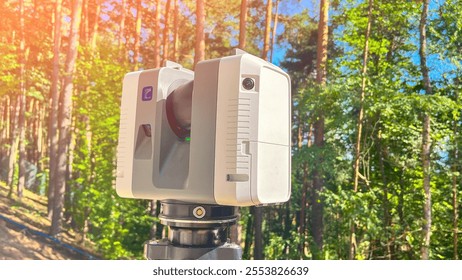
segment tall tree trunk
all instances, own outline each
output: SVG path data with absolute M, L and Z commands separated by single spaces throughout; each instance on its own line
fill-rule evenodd
M 122 47 L 122 43 L 124 39 L 125 26 L 126 12 L 126 4 L 127 0 L 121 0 L 121 12 L 120 10 L 121 15 L 121 19 L 119 24 L 118 43 L 118 48 L 121 49 Z M 125 55 L 125 54 L 123 51 L 122 53 Z
M 36 104 L 37 125 L 37 129 L 35 143 L 36 154 L 35 157 L 35 163 L 39 168 L 40 171 L 44 170 L 43 167 L 43 163 L 40 159 L 44 157 L 44 144 L 45 142 L 43 138 L 44 136 L 44 132 L 43 128 L 45 115 L 45 110 L 44 106 L 41 102 L 37 101 Z
M 171 0 L 167 0 L 165 10 L 164 30 L 163 37 L 163 44 L 162 50 L 163 48 L 162 59 L 162 65 L 165 65 L 165 62 L 168 60 L 169 56 L 169 45 L 170 25 L 170 12 Z
M 261 56 L 263 60 L 268 60 L 268 54 L 270 42 L 271 27 L 272 15 L 272 0 L 267 0 L 266 11 L 265 22 L 264 39 L 262 52 Z
M 312 182 L 309 178 L 309 167 L 307 161 L 303 166 L 303 176 L 302 183 L 303 181 L 302 190 L 302 195 L 300 208 L 300 212 L 299 231 L 301 241 L 300 242 L 299 250 L 302 260 L 305 256 L 304 252 L 305 250 L 306 232 L 306 216 L 308 197 L 308 190 L 312 188 Z M 301 123 L 301 117 L 299 117 L 299 126 L 298 147 L 301 148 L 303 144 L 303 133 L 302 129 L 303 125 Z M 307 147 L 312 147 L 313 128 L 311 123 L 308 127 Z
M 18 126 L 19 132 L 19 172 L 17 192 L 18 197 L 20 200 L 23 196 L 23 191 L 25 187 L 26 165 L 26 141 L 25 128 L 26 118 L 25 114 L 26 110 L 26 100 L 25 77 L 25 66 L 26 62 L 25 51 L 25 25 L 24 0 L 19 0 L 20 12 L 20 38 L 19 55 L 20 71 L 19 75 L 20 81 L 19 114 Z
M 387 254 L 386 259 L 392 259 L 393 252 L 392 247 L 391 241 L 389 238 L 389 233 L 391 228 L 391 224 L 390 203 L 388 197 L 389 192 L 388 191 L 388 182 L 385 170 L 384 158 L 386 157 L 386 153 L 382 143 L 383 139 L 382 138 L 381 130 L 379 130 L 377 137 L 377 143 L 379 162 L 379 166 L 382 180 L 383 188 L 383 211 L 384 219 L 383 223 L 384 231 L 386 239 L 386 248 Z
M 274 46 L 276 41 L 277 31 L 278 22 L 279 16 L 279 0 L 276 0 L 276 6 L 275 10 L 274 23 L 272 32 L 270 57 L 270 62 L 274 61 L 273 60 Z
M 29 153 L 28 151 L 29 157 L 29 161 L 33 164 L 37 166 L 38 164 L 38 157 L 39 149 L 40 149 L 37 145 L 38 141 L 40 141 L 39 139 L 38 132 L 40 119 L 39 102 L 37 99 L 31 99 L 30 102 L 30 109 L 32 113 L 33 118 L 32 116 L 29 120 L 29 124 L 27 126 L 31 128 L 31 137 L 30 135 L 31 141 L 30 145 L 31 147 Z
M 314 242 L 313 258 L 317 259 L 322 257 L 323 243 L 323 209 L 324 203 L 322 198 L 320 195 L 323 190 L 323 179 L 322 164 L 324 160 L 323 160 L 322 156 L 317 159 L 317 164 L 314 165 L 313 174 L 312 214 L 310 221 L 310 224 Z M 316 62 L 316 82 L 319 86 L 320 89 L 325 87 L 326 79 L 327 57 L 328 35 L 328 22 L 329 0 L 321 0 L 320 5 L 320 17 L 318 25 L 317 57 Z M 321 110 L 317 112 L 316 120 L 313 125 L 314 131 L 314 144 L 318 149 L 322 150 L 324 143 L 324 116 Z
M 76 129 L 76 118 L 74 115 L 72 118 L 70 132 L 70 140 L 68 144 L 67 150 L 68 158 L 66 166 L 65 184 L 64 207 L 64 220 L 68 223 L 72 221 L 72 194 L 71 196 L 72 188 L 72 184 L 71 182 L 72 178 L 78 178 L 73 176 L 73 166 L 75 155 L 76 139 L 79 132 L 77 127 Z
M 18 121 L 19 117 L 20 105 L 20 100 L 21 96 L 18 96 L 15 101 L 13 106 L 11 106 L 11 111 L 10 115 L 12 116 L 11 125 L 11 132 L 10 145 L 8 159 L 8 168 L 7 183 L 9 186 L 9 192 L 8 196 L 10 199 L 13 193 L 14 175 L 15 164 L 18 152 L 19 137 Z
M 354 184 L 353 188 L 354 192 L 358 191 L 359 178 L 360 174 L 359 170 L 361 155 L 362 128 L 364 120 L 364 104 L 366 93 L 366 86 L 367 78 L 366 80 L 369 48 L 369 40 L 371 27 L 373 6 L 373 0 L 369 0 L 368 7 L 368 20 L 366 30 L 364 47 L 363 52 L 361 75 L 362 76 L 360 98 L 360 105 L 357 124 L 357 136 L 355 146 L 354 174 Z
M 82 23 L 80 29 L 80 44 L 82 45 L 86 45 L 89 40 L 89 0 L 83 0 L 82 7 Z
M 139 67 L 140 53 L 140 45 L 141 35 L 142 15 L 142 11 L 141 0 L 137 0 L 136 5 L 137 3 L 136 12 L 135 31 L 134 52 L 134 70 L 137 71 Z
M 240 13 L 239 33 L 239 48 L 243 50 L 245 49 L 246 45 L 246 34 L 247 14 L 247 10 L 248 12 L 247 4 L 247 0 L 241 0 Z
M 161 35 L 160 26 L 160 17 L 161 13 L 160 12 L 161 4 L 161 0 L 156 0 L 156 6 L 155 13 L 154 18 L 155 16 L 154 25 L 154 31 L 155 45 L 153 54 L 154 56 L 154 68 L 158 68 L 161 66 L 160 49 L 161 44 L 160 37 L 161 39 L 160 33 Z
M 8 139 L 9 139 L 11 135 L 10 131 L 11 127 L 11 116 L 12 98 L 10 95 L 6 95 L 5 97 L 6 99 L 4 111 L 5 116 L 4 119 L 5 120 L 4 125 L 3 138 L 4 136 L 3 140 Z
M 8 152 L 6 147 L 9 140 L 10 134 L 10 113 L 11 111 L 10 106 L 11 98 L 9 95 L 5 95 L 3 99 L 5 100 L 2 103 L 2 120 L 0 124 L 1 128 L 0 143 L 0 164 L 2 164 L 5 157 L 6 159 Z
M 284 211 L 285 209 L 285 211 L 284 215 L 280 215 L 283 217 L 283 224 L 282 222 L 283 228 L 283 240 L 287 240 L 291 237 L 292 225 L 292 220 L 293 220 L 292 216 L 291 205 L 291 201 L 289 200 L 288 202 L 283 205 L 281 210 Z M 289 243 L 286 242 L 282 252 L 285 254 L 289 254 Z
M 179 6 L 178 0 L 174 0 L 174 6 L 173 11 L 174 15 L 173 18 L 173 47 L 171 57 L 172 60 L 176 62 L 177 60 L 177 56 L 179 41 L 179 31 L 178 33 L 179 27 L 179 21 L 178 23 L 179 17 L 179 10 L 178 6 Z
M 199 62 L 205 59 L 205 35 L 204 31 L 205 25 L 205 1 L 207 0 L 197 0 L 196 3 L 196 36 L 195 49 L 194 62 L 194 66 Z
M 305 254 L 304 253 L 305 249 L 306 233 L 306 218 L 307 202 L 307 198 L 308 188 L 310 187 L 309 184 L 310 183 L 308 178 L 309 174 L 308 169 L 308 165 L 306 162 L 303 166 L 302 189 L 302 195 L 300 205 L 300 213 L 299 228 L 300 242 L 299 247 L 300 259 L 304 259 Z
M 246 230 L 244 246 L 243 251 L 243 258 L 248 259 L 250 259 L 250 249 L 252 245 L 252 242 L 253 238 L 252 238 L 254 230 L 253 223 L 254 206 L 249 208 L 250 213 L 246 224 Z
M 424 218 L 422 230 L 423 236 L 423 242 L 421 252 L 421 257 L 424 261 L 429 259 L 429 253 L 431 233 L 432 214 L 431 211 L 431 201 L 430 178 L 430 153 L 431 141 L 430 137 L 431 131 L 431 127 L 430 125 L 431 119 L 428 113 L 425 113 L 423 122 L 422 143 L 422 159 L 423 175 L 424 197 L 424 205 L 423 209 L 424 213 Z
M 59 77 L 60 63 L 59 59 L 60 53 L 61 35 L 62 13 L 62 0 L 56 0 L 54 6 L 54 21 L 53 44 L 53 55 L 51 81 L 51 89 L 50 93 L 51 105 L 49 119 L 49 160 L 50 158 L 49 167 L 49 175 L 48 198 L 48 218 L 51 219 L 53 210 L 54 200 L 54 191 L 56 184 L 56 172 L 57 160 L 58 140 L 59 136 L 58 125 L 59 99 Z
M 92 27 L 89 35 L 90 39 L 90 46 L 92 49 L 93 51 L 96 47 L 96 45 L 98 33 L 99 24 L 101 11 L 101 0 L 95 0 L 95 14 L 94 23 Z
M 262 233 L 263 211 L 262 207 L 260 207 L 254 206 L 254 240 L 254 259 L 257 260 L 262 260 L 263 258 L 263 237 Z
M 458 198 L 458 178 L 457 173 L 460 169 L 458 168 L 459 156 L 459 149 L 457 141 L 458 131 L 458 121 L 454 120 L 453 123 L 454 150 L 453 152 L 452 159 L 453 163 L 452 164 L 452 196 L 453 218 L 453 254 L 454 260 L 459 260 L 458 253 L 458 219 L 459 215 Z M 456 102 L 458 99 L 456 93 Z
M 430 134 L 431 136 L 431 118 L 428 112 L 424 112 L 423 120 L 422 139 L 422 159 L 423 177 L 424 199 L 424 218 L 422 231 L 423 235 L 423 242 L 421 250 L 421 258 L 425 260 L 429 259 L 429 255 L 431 232 L 432 217 L 431 210 L 432 205 L 431 201 L 430 178 L 430 165 L 431 143 Z M 426 25 L 428 10 L 429 0 L 424 0 L 422 6 L 422 12 L 419 26 L 420 42 L 419 54 L 421 63 L 421 69 L 424 87 L 426 95 L 432 95 L 432 89 L 430 81 L 429 72 L 426 61 Z
M 71 132 L 72 106 L 73 82 L 73 78 L 78 51 L 79 37 L 79 30 L 81 18 L 82 4 L 82 0 L 74 0 L 72 10 L 72 17 L 68 51 L 66 59 L 62 101 L 62 106 L 60 106 L 59 117 L 59 127 L 60 129 L 58 145 L 58 160 L 56 168 L 56 183 L 54 192 L 54 204 L 50 234 L 53 235 L 60 233 L 62 226 L 62 215 L 64 203 L 64 196 L 66 180 L 66 166 L 68 159 L 67 155 Z
M 354 181 L 353 191 L 358 193 L 359 174 L 359 170 L 361 155 L 361 149 L 362 131 L 364 119 L 364 104 L 366 93 L 366 86 L 367 78 L 366 80 L 369 48 L 369 41 L 372 19 L 373 4 L 373 0 L 368 0 L 368 18 L 365 36 L 365 41 L 364 45 L 363 52 L 361 75 L 362 76 L 360 98 L 360 105 L 357 123 L 357 136 L 355 146 L 355 156 L 353 169 L 355 170 L 353 175 Z M 356 237 L 355 233 L 356 231 L 355 220 L 353 219 L 350 226 L 350 248 L 349 259 L 355 259 L 356 253 Z

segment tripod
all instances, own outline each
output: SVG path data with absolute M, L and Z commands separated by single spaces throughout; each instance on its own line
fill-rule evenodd
M 161 201 L 161 211 L 159 218 L 162 224 L 168 226 L 168 237 L 159 241 L 151 240 L 146 242 L 144 248 L 145 259 L 154 260 L 239 260 L 242 256 L 242 249 L 236 244 L 230 242 L 228 238 L 229 231 L 229 227 L 237 222 L 236 207 L 230 206 L 208 205 L 195 204 L 169 200 L 170 201 Z

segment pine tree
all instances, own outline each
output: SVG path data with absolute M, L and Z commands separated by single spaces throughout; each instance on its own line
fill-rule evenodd
M 429 259 L 430 251 L 430 243 L 432 219 L 431 208 L 432 206 L 430 184 L 430 168 L 431 140 L 430 136 L 431 132 L 431 118 L 428 112 L 424 112 L 422 127 L 422 158 L 423 176 L 424 198 L 424 217 L 422 233 L 424 237 L 421 252 L 421 258 L 425 260 Z M 427 46 L 426 42 L 427 38 L 426 33 L 426 27 L 427 21 L 429 0 L 424 0 L 422 4 L 422 10 L 419 28 L 420 38 L 420 44 L 419 53 L 423 83 L 426 95 L 432 95 L 432 89 L 426 59 L 426 52 Z
M 81 19 L 82 5 L 82 0 L 74 0 L 72 8 L 71 30 L 70 34 L 69 47 L 66 58 L 65 71 L 63 86 L 62 104 L 59 111 L 59 135 L 57 155 L 56 176 L 56 184 L 54 187 L 54 195 L 52 221 L 50 232 L 51 235 L 56 235 L 60 233 L 62 229 L 62 218 L 64 203 L 64 198 L 66 187 L 66 173 L 68 161 L 68 150 L 70 141 L 71 133 L 72 107 L 72 98 L 74 87 L 74 82 L 73 80 L 78 50 L 79 40 L 79 32 Z

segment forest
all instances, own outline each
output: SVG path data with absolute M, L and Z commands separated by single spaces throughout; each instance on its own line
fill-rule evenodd
M 143 259 L 143 244 L 147 239 L 164 237 L 167 231 L 158 221 L 159 201 L 119 198 L 114 189 L 122 79 L 127 72 L 160 67 L 168 60 L 176 62 L 191 70 L 198 61 L 229 55 L 235 47 L 276 64 L 289 73 L 292 83 L 292 196 L 286 204 L 267 207 L 242 207 L 233 239 L 243 247 L 243 259 L 375 259 L 386 260 L 433 259 L 459 259 L 462 255 L 459 245 L 462 178 L 462 0 L 452 0 L 186 0 L 5 0 L 0 2 L 0 179 L 9 185 L 9 198 L 20 200 L 26 188 L 48 199 L 48 217 L 51 222 L 49 235 L 58 236 L 62 231 L 72 230 L 78 233 L 81 240 L 90 240 L 105 259 Z

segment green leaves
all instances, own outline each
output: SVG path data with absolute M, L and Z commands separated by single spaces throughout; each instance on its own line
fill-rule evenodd
M 432 7 L 431 12 L 429 49 L 433 52 L 429 65 L 434 85 L 434 95 L 423 95 L 418 54 L 418 28 L 421 4 L 415 1 L 387 1 L 375 0 L 374 5 L 367 69 L 362 140 L 361 146 L 359 191 L 355 193 L 352 189 L 354 151 L 360 102 L 359 96 L 362 79 L 361 72 L 367 20 L 367 1 L 341 1 L 332 14 L 333 42 L 329 54 L 329 79 L 325 90 L 316 87 L 310 79 L 310 49 L 313 45 L 308 39 L 313 28 L 310 21 L 294 21 L 293 30 L 303 30 L 298 33 L 286 33 L 292 48 L 288 50 L 286 66 L 294 80 L 294 125 L 293 172 L 294 189 L 299 192 L 303 182 L 304 169 L 308 168 L 308 184 L 313 178 L 311 172 L 319 162 L 318 158 L 323 158 L 325 211 L 324 220 L 324 255 L 333 258 L 348 258 L 350 226 L 355 225 L 357 258 L 375 258 L 412 259 L 419 258 L 422 244 L 423 206 L 423 174 L 421 161 L 422 137 L 422 120 L 425 113 L 431 117 L 431 185 L 434 200 L 432 250 L 434 258 L 452 258 L 453 210 L 455 206 L 451 200 L 454 187 L 460 188 L 460 175 L 461 121 L 460 45 L 460 18 L 462 3 L 458 0 L 447 1 L 444 5 Z M 326 124 L 325 148 L 321 149 L 307 146 L 311 136 L 310 127 L 319 111 L 324 113 Z M 297 192 L 293 197 L 293 205 L 299 205 L 300 196 Z M 300 135 L 303 140 L 301 147 L 297 146 Z M 309 206 L 307 210 L 308 220 L 312 214 Z
M 323 171 L 324 191 L 320 194 L 324 202 L 324 244 L 322 257 L 329 259 L 348 259 L 351 225 L 356 226 L 357 258 L 386 259 L 414 259 L 420 256 L 423 200 L 421 156 L 422 116 L 427 113 L 431 118 L 431 178 L 433 199 L 432 258 L 445 259 L 454 257 L 453 231 L 460 227 L 460 222 L 452 220 L 460 210 L 454 211 L 460 201 L 452 202 L 453 194 L 461 195 L 461 178 L 462 48 L 462 0 L 449 0 L 431 5 L 427 32 L 430 70 L 434 95 L 424 95 L 418 55 L 418 31 L 421 1 L 374 0 L 366 76 L 361 76 L 368 10 L 368 1 L 341 0 L 332 3 L 329 31 L 327 85 L 322 88 L 315 84 L 316 49 L 318 17 L 307 6 L 294 12 L 295 2 L 280 1 L 279 20 L 275 50 L 283 45 L 287 55 L 280 65 L 289 71 L 292 83 L 293 116 L 292 199 L 287 205 L 273 207 L 266 213 L 265 256 L 270 259 L 291 259 L 310 258 L 319 254 L 308 247 L 314 242 L 307 225 L 312 218 L 313 170 L 318 167 Z M 118 136 L 120 96 L 123 76 L 133 68 L 131 64 L 134 28 L 133 3 L 127 3 L 125 29 L 121 34 L 120 18 L 122 14 L 118 0 L 103 5 L 96 46 L 81 44 L 76 70 L 73 116 L 74 124 L 72 179 L 70 191 L 72 223 L 79 231 L 86 232 L 105 258 L 142 258 L 142 243 L 149 239 L 149 230 L 157 219 L 150 216 L 146 201 L 120 199 L 114 191 L 115 150 Z M 37 151 L 37 135 L 41 134 L 42 146 L 48 136 L 45 128 L 49 116 L 42 116 L 42 133 L 35 130 L 39 125 L 36 112 L 48 107 L 52 57 L 52 37 L 51 4 L 37 5 L 31 2 L 26 8 L 27 61 L 26 70 L 28 156 L 40 158 L 42 178 L 46 179 L 48 158 Z M 8 16 L 0 18 L 0 97 L 2 101 L 2 137 L 12 127 L 6 100 L 13 106 L 19 90 L 18 67 L 18 16 L 14 1 L 2 1 L 0 7 Z M 209 1 L 207 5 L 206 56 L 210 58 L 226 55 L 237 44 L 239 1 Z M 194 3 L 185 1 L 180 6 L 178 37 L 175 60 L 190 68 L 193 60 Z M 266 1 L 249 1 L 247 29 L 247 52 L 260 54 Z M 147 69 L 153 65 L 153 47 L 162 38 L 154 38 L 152 27 L 154 6 L 143 0 L 143 17 L 141 53 L 141 65 Z M 361 140 L 359 192 L 353 192 L 353 168 L 362 82 L 363 77 L 366 83 L 365 90 L 363 131 Z M 319 114 L 325 116 L 325 142 L 322 148 L 314 147 L 312 126 Z M 94 12 L 90 10 L 80 33 L 91 33 L 94 22 Z M 2 140 L 2 156 L 7 155 L 12 143 Z M 250 214 L 244 208 L 240 225 L 246 227 Z M 304 233 L 300 233 L 301 211 L 305 211 Z M 68 47 L 68 38 L 66 34 L 62 39 L 62 52 Z M 308 193 L 305 206 L 302 201 L 305 189 Z M 170 33 L 172 50 L 174 29 Z M 63 13 L 70 12 L 66 2 Z

